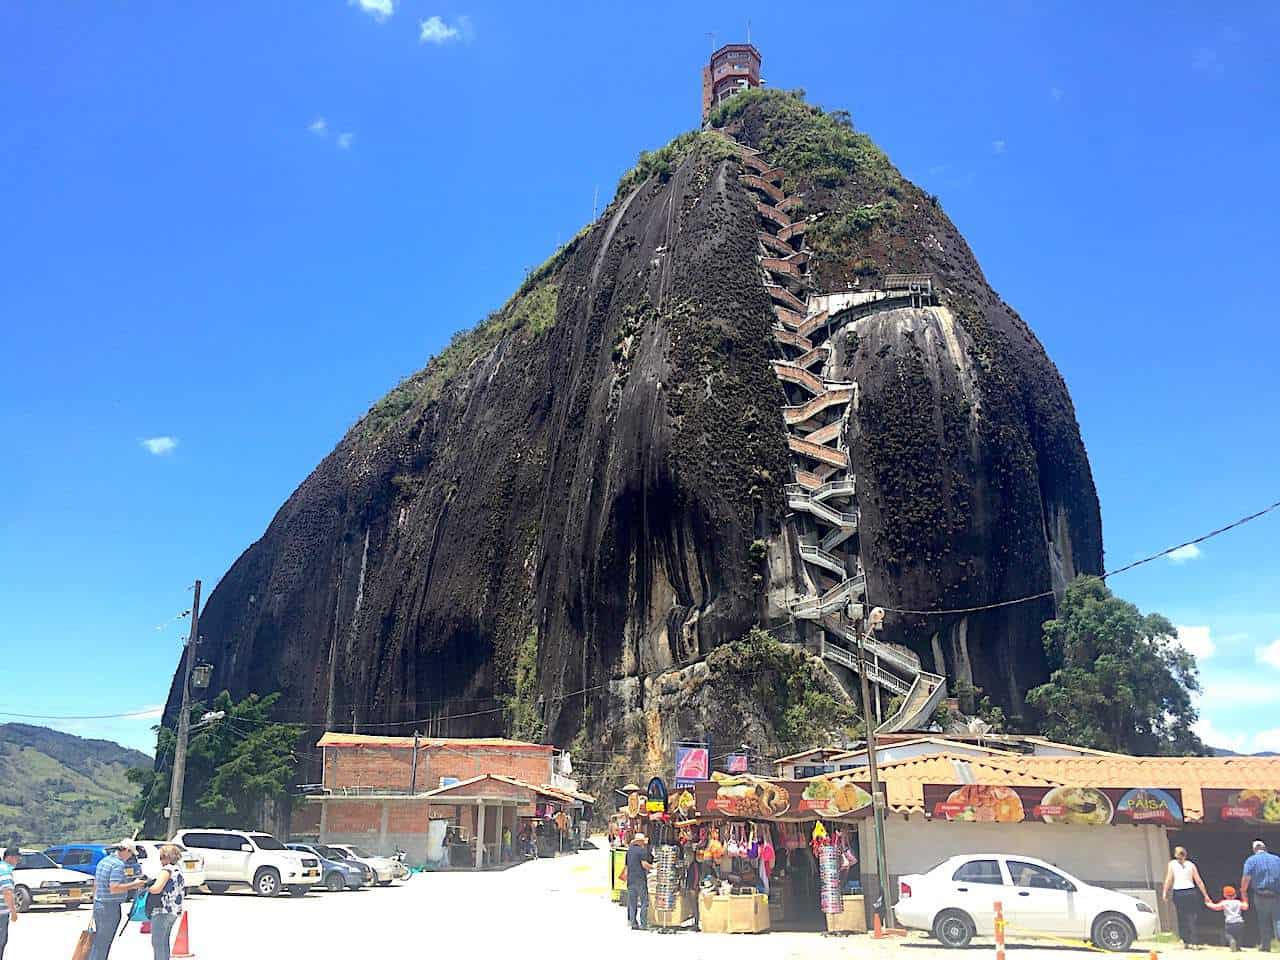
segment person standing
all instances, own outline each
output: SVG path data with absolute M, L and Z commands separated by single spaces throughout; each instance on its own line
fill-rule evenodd
M 504 863 L 509 862 L 513 859 L 512 838 L 512 833 L 510 827 L 504 824 L 501 833 L 501 859 Z
M 101 860 L 96 868 L 94 886 L 93 920 L 95 933 L 89 960 L 107 960 L 122 918 L 123 906 L 130 894 L 140 889 L 148 883 L 145 877 L 141 877 L 135 857 L 135 847 L 132 840 L 120 841 L 112 852 Z
M 1216 903 L 1206 897 L 1205 904 L 1208 909 L 1223 913 L 1225 938 L 1232 952 L 1239 952 L 1244 930 L 1243 910 L 1247 909 L 1247 904 L 1237 898 L 1235 887 L 1228 885 L 1223 888 L 1223 899 Z
M 1194 862 L 1190 861 L 1185 847 L 1177 846 L 1174 850 L 1174 857 L 1168 864 L 1163 889 L 1163 896 L 1166 902 L 1170 901 L 1172 891 L 1172 902 L 1176 910 L 1179 935 L 1185 946 L 1194 949 L 1198 943 L 1198 915 L 1205 901 L 1211 899 Z
M 646 835 L 638 832 L 632 839 L 626 854 L 627 892 L 627 911 L 629 926 L 634 930 L 644 929 L 647 924 L 647 917 L 649 901 L 647 873 L 652 869 L 653 860 L 648 848 Z
M 169 960 L 171 931 L 183 911 L 185 892 L 185 878 L 179 866 L 181 852 L 175 844 L 160 845 L 158 852 L 162 868 L 148 890 L 149 895 L 159 898 L 159 902 L 151 916 L 151 938 L 154 960 Z
M 1280 857 L 1268 851 L 1265 843 L 1259 839 L 1252 843 L 1253 854 L 1245 860 L 1240 888 L 1240 898 L 1248 906 L 1251 902 L 1257 921 L 1260 940 L 1259 951 L 1270 952 L 1272 940 L 1280 934 Z
M 4 850 L 3 859 L 0 863 L 0 960 L 3 960 L 8 940 L 10 922 L 16 923 L 18 919 L 15 895 L 15 886 L 13 878 L 13 868 L 21 859 L 20 850 L 13 845 Z

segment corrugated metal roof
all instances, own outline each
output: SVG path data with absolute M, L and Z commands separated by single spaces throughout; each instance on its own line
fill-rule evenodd
M 444 747 L 457 749 L 476 748 L 492 748 L 525 750 L 550 753 L 555 749 L 551 746 L 503 738 L 436 738 L 420 737 L 417 742 L 421 748 Z M 416 740 L 412 737 L 367 735 L 331 731 L 325 733 L 317 743 L 317 747 L 360 746 L 394 748 L 412 748 Z

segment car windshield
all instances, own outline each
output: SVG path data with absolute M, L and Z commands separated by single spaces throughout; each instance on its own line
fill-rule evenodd
M 370 858 L 372 855 L 363 849 L 354 845 L 351 845 L 347 847 L 355 857 Z
M 258 848 L 262 850 L 273 851 L 288 849 L 281 842 L 271 835 L 263 834 L 250 834 L 251 838 Z
M 57 864 L 44 853 L 23 853 L 15 869 L 57 869 Z
M 320 845 L 315 848 L 317 853 L 324 858 L 334 860 L 340 860 L 347 859 L 347 855 L 341 851 L 332 847 Z

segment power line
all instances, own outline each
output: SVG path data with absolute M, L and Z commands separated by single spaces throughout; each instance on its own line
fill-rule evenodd
M 1259 518 L 1280 507 L 1280 501 L 1276 501 L 1260 510 L 1245 516 L 1201 536 L 1167 548 L 1111 571 L 1101 573 L 1101 579 L 1105 580 L 1171 554 L 1186 547 L 1199 544 Z M 887 612 L 920 616 L 931 615 L 935 616 L 971 613 L 1009 606 L 1053 596 L 1054 590 L 1048 590 L 1017 598 L 981 605 L 963 608 L 916 610 L 877 605 Z

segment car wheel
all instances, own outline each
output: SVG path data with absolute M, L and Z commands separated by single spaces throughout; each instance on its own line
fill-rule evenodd
M 255 875 L 253 887 L 256 894 L 263 897 L 272 897 L 280 893 L 281 879 L 279 874 L 274 868 L 263 868 Z
M 1128 919 L 1116 912 L 1101 915 L 1094 923 L 1091 938 L 1095 946 L 1111 952 L 1119 952 L 1128 950 L 1136 938 L 1136 931 Z
M 63 910 L 77 910 L 83 905 L 79 902 L 72 902 L 63 905 Z
M 392 881 L 390 880 L 381 880 L 377 882 L 377 886 L 385 887 L 390 886 Z
M 24 913 L 28 912 L 32 905 L 33 899 L 29 889 L 24 886 L 17 886 L 14 893 L 15 901 L 15 906 L 18 913 Z
M 971 941 L 975 932 L 974 922 L 964 911 L 953 909 L 942 911 L 936 918 L 933 927 L 933 933 L 936 939 L 944 946 L 950 948 L 961 948 L 967 946 Z
M 298 897 L 305 896 L 309 891 L 311 887 L 304 885 L 292 885 L 288 887 L 288 891 L 291 896 Z
M 223 882 L 207 882 L 205 886 L 211 894 L 218 895 L 225 894 L 228 890 L 231 884 Z
M 335 872 L 330 874 L 326 878 L 326 888 L 332 892 L 339 892 L 345 889 L 346 883 L 345 878 L 340 874 Z

